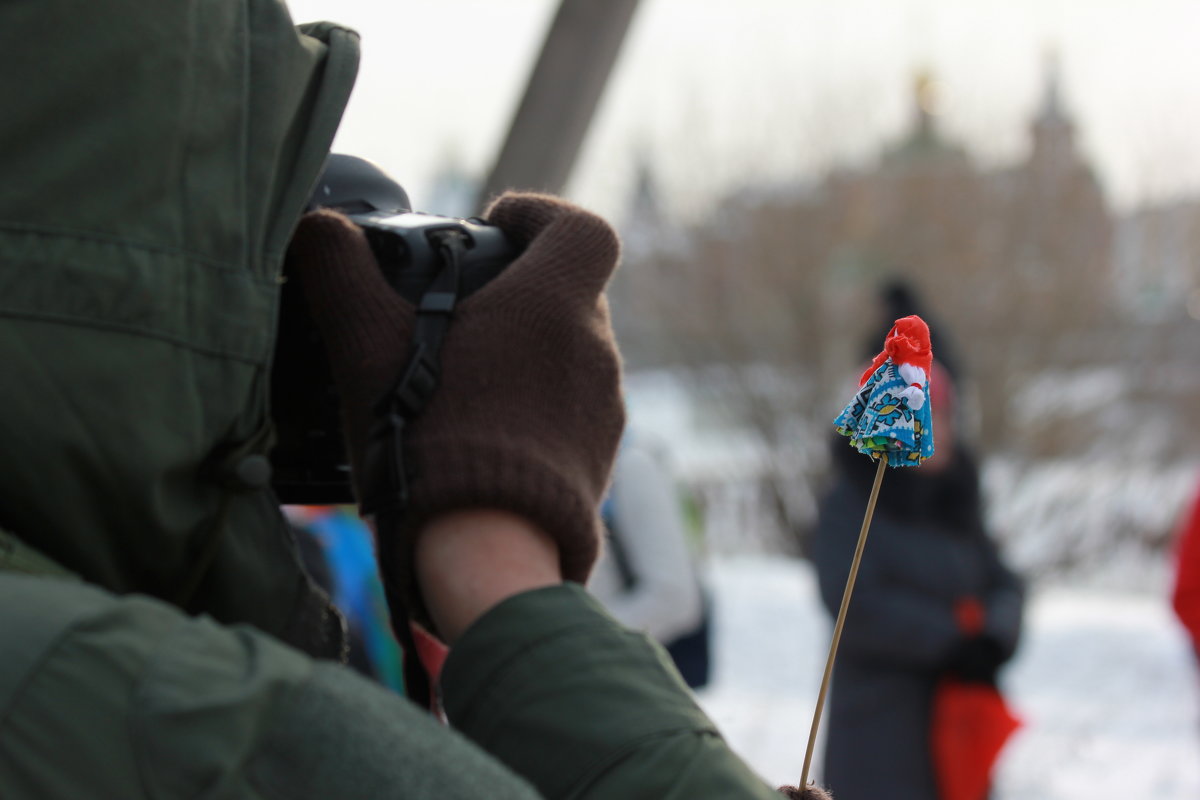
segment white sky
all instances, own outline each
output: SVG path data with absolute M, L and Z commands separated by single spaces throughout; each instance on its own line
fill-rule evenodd
M 1115 203 L 1123 205 L 1200 190 L 1200 3 L 1184 0 L 643 0 L 567 194 L 604 214 L 618 214 L 627 198 L 634 154 L 645 151 L 658 167 L 663 186 L 682 214 L 708 207 L 730 183 L 808 175 L 832 162 L 866 158 L 906 126 L 912 80 L 917 69 L 929 69 L 942 85 L 944 128 L 988 164 L 1019 158 L 1026 144 L 1026 125 L 1042 94 L 1044 54 L 1054 48 L 1061 62 L 1064 99 L 1079 128 L 1081 140 Z M 405 185 L 418 208 L 428 194 L 431 174 L 452 154 L 470 173 L 486 174 L 504 134 L 558 0 L 445 0 L 438 2 L 359 0 L 296 0 L 289 4 L 296 20 L 334 19 L 361 31 L 364 55 L 360 78 L 335 147 L 378 161 Z

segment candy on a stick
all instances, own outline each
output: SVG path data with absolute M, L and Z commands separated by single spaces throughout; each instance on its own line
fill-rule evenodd
M 908 316 L 897 320 L 885 340 L 884 347 L 861 377 L 859 391 L 834 422 L 837 432 L 848 437 L 850 445 L 873 458 L 885 456 L 889 467 L 916 466 L 933 455 L 934 448 L 928 388 L 932 365 L 929 328 L 919 316 Z
M 781 786 L 781 792 L 810 791 L 807 781 L 820 720 L 845 619 L 886 466 L 907 467 L 917 466 L 935 454 L 929 395 L 929 377 L 932 370 L 932 351 L 928 326 L 919 316 L 908 316 L 897 320 L 885 339 L 884 347 L 861 376 L 859 390 L 834 422 L 837 431 L 848 438 L 850 446 L 876 460 L 878 465 L 836 622 L 813 718 L 800 782 L 797 788 Z

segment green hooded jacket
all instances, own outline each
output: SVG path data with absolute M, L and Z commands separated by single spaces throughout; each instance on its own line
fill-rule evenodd
M 358 67 L 357 35 L 327 24 L 296 31 L 278 2 L 74 2 L 48 0 L 0 6 L 0 97 L 5 98 L 0 144 L 0 360 L 7 374 L 0 402 L 0 526 L 86 580 L 118 593 L 138 591 L 225 622 L 247 622 L 319 656 L 340 651 L 340 623 L 299 568 L 288 528 L 269 490 L 240 479 L 269 448 L 267 377 L 272 352 L 282 255 L 332 141 Z
M 299 566 L 294 543 L 261 468 L 271 444 L 267 392 L 283 252 L 332 141 L 358 67 L 357 35 L 333 24 L 295 27 L 277 0 L 181 0 L 177 2 L 20 0 L 0 4 L 0 99 L 0 363 L 5 367 L 0 399 L 0 795 L 4 800 L 406 798 L 418 800 L 566 798 L 775 797 L 726 747 L 652 643 L 618 626 L 576 585 L 518 595 L 490 612 L 455 645 L 442 678 L 447 713 L 461 734 L 337 663 L 344 649 L 341 619 Z

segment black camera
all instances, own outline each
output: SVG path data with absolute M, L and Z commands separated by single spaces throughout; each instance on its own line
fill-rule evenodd
M 314 192 L 308 209 L 329 208 L 343 212 L 363 230 L 387 281 L 401 296 L 416 305 L 445 266 L 443 240 L 452 235 L 460 244 L 459 251 L 457 299 L 461 300 L 488 283 L 520 253 L 501 230 L 478 219 L 456 219 L 411 211 L 406 192 L 393 180 L 372 163 L 349 155 L 331 154 Z M 301 285 L 288 279 L 282 287 L 277 338 L 271 377 L 272 414 L 277 440 L 271 455 L 273 488 L 283 504 L 321 505 L 353 503 L 349 462 L 342 440 L 339 400 L 323 345 L 310 317 Z

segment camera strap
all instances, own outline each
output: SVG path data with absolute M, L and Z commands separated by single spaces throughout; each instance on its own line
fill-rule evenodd
M 377 420 L 368 437 L 364 457 L 364 494 L 360 508 L 364 515 L 387 514 L 398 520 L 408 504 L 409 485 L 416 475 L 412 459 L 404 458 L 404 433 L 407 425 L 423 412 L 434 392 L 440 375 L 440 351 L 459 296 L 461 265 L 466 248 L 466 234 L 455 229 L 431 233 L 441 257 L 442 267 L 421 296 L 417 308 L 411 353 L 398 381 L 375 408 Z

